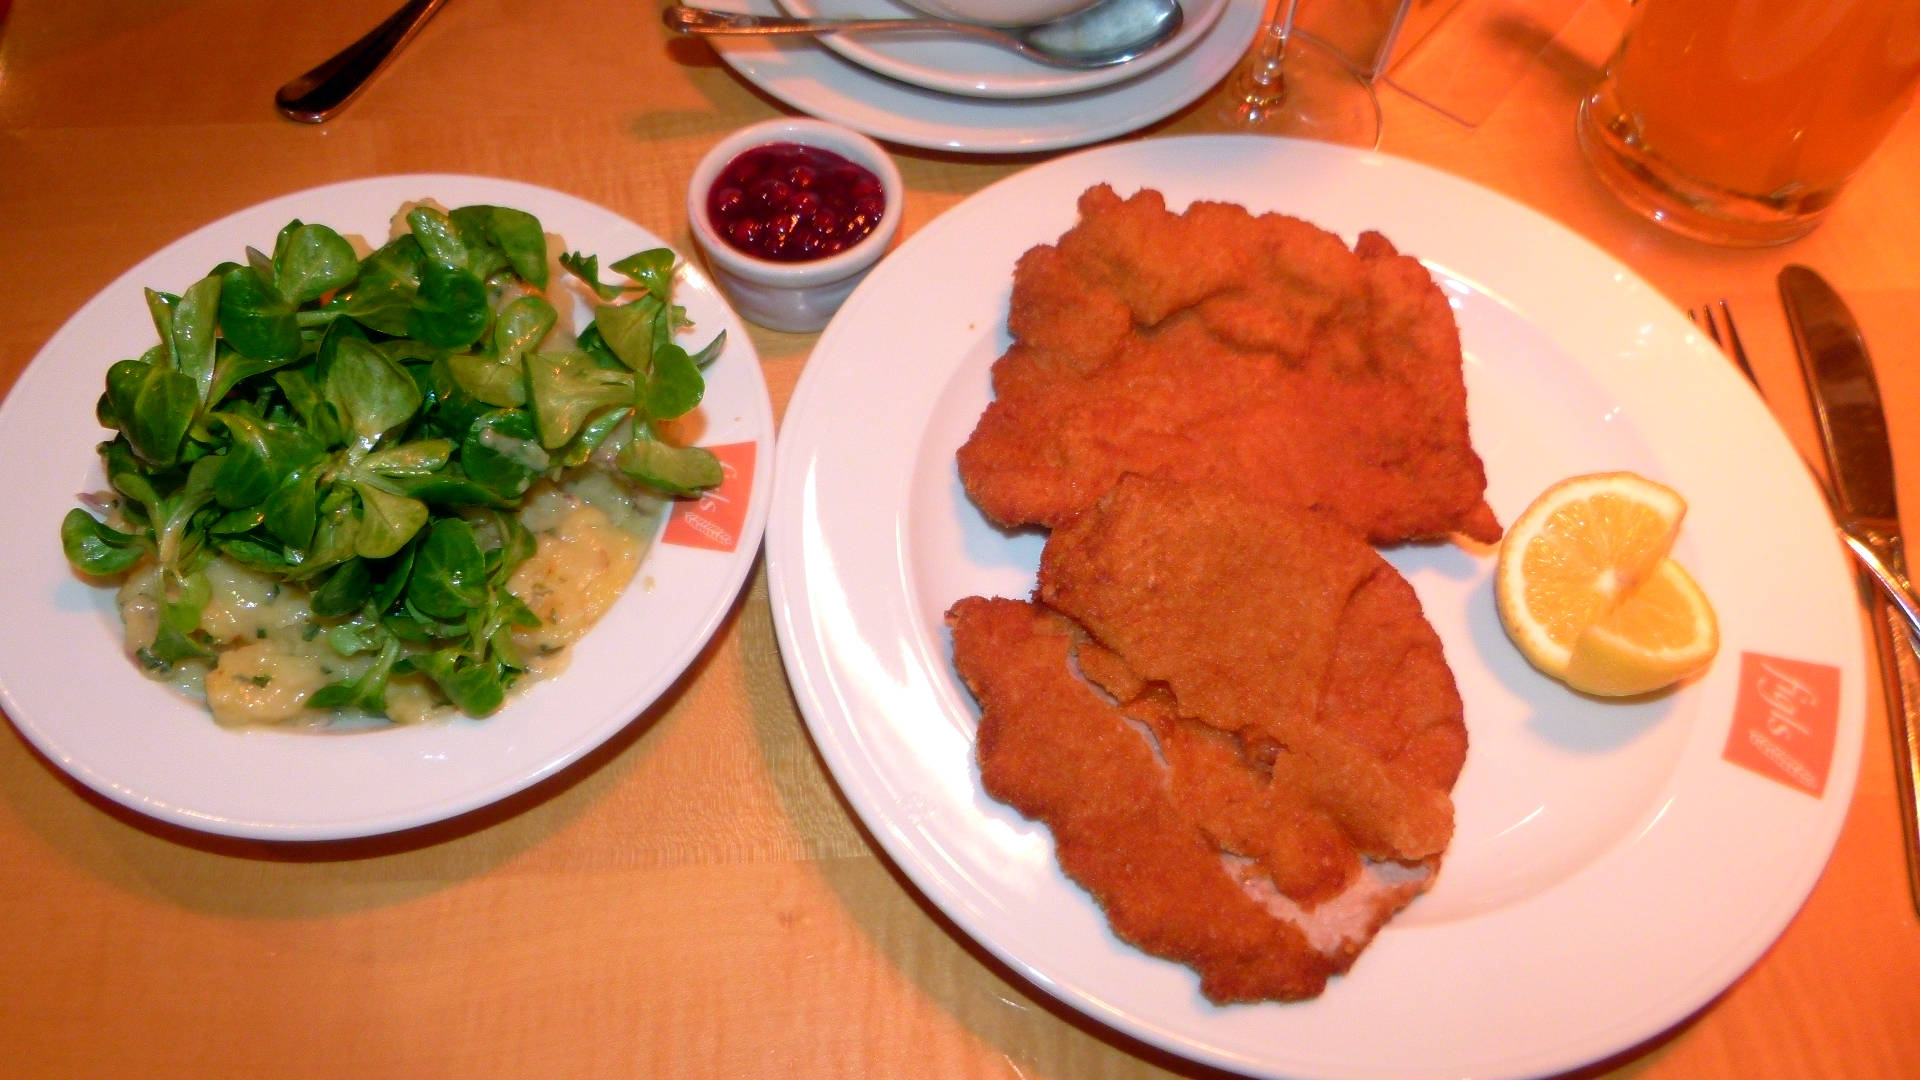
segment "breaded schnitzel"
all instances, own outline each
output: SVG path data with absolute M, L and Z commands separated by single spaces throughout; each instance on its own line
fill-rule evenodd
M 1009 322 L 1015 343 L 993 368 L 995 397 L 957 457 L 965 487 L 982 511 L 998 524 L 1059 526 L 1100 497 L 1124 473 L 1231 484 L 1258 495 L 1326 509 L 1377 544 L 1463 533 L 1482 542 L 1497 541 L 1501 529 L 1484 498 L 1485 472 L 1469 441 L 1459 339 L 1450 308 L 1426 269 L 1375 233 L 1364 234 L 1353 251 L 1331 233 L 1295 218 L 1202 201 L 1175 215 L 1151 189 L 1124 200 L 1102 184 L 1081 195 L 1080 221 L 1055 244 L 1029 249 L 1016 267 Z
M 987 793 L 1050 826 L 1062 867 L 1097 899 L 1120 938 L 1197 969 L 1204 994 L 1218 1002 L 1308 998 L 1350 965 L 1388 917 L 1428 886 L 1453 829 L 1450 792 L 1467 748 L 1461 703 L 1435 636 L 1406 582 L 1351 530 L 1319 513 L 1235 491 L 1131 476 L 1048 540 L 1035 601 L 967 598 L 949 611 L 956 667 L 983 709 L 975 748 Z

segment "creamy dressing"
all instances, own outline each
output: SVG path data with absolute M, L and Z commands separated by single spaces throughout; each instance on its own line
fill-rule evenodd
M 373 653 L 344 657 L 329 646 L 321 629 L 337 620 L 315 620 L 305 591 L 216 556 L 203 570 L 209 590 L 200 625 L 216 641 L 215 661 L 186 660 L 162 667 L 151 662 L 148 652 L 159 631 L 161 575 L 151 560 L 130 570 L 118 593 L 127 653 L 155 678 L 206 702 L 215 720 L 225 726 L 286 725 L 323 727 L 351 716 L 339 710 L 309 710 L 305 701 L 328 683 L 358 678 L 375 662 Z M 585 468 L 556 483 L 541 481 L 531 488 L 517 517 L 535 538 L 536 550 L 510 577 L 507 588 L 541 618 L 541 627 L 517 628 L 512 635 L 529 666 L 513 689 L 564 670 L 568 649 L 610 609 L 629 584 L 664 514 L 668 500 L 636 489 L 602 470 Z M 457 715 L 424 676 L 393 676 L 387 684 L 386 705 L 392 720 L 408 724 Z

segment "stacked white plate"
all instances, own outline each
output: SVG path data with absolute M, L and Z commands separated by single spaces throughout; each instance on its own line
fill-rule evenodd
M 993 44 L 952 35 L 849 35 L 802 38 L 717 37 L 708 39 L 728 65 L 758 88 L 800 110 L 900 145 L 973 153 L 1019 153 L 1079 146 L 1117 136 L 1162 119 L 1197 99 L 1226 75 L 1245 52 L 1261 22 L 1263 0 L 1183 0 L 1186 21 L 1174 39 L 1138 59 L 1103 69 L 1078 71 L 1049 66 Z M 710 6 L 764 15 L 908 18 L 924 14 L 897 0 L 720 0 Z

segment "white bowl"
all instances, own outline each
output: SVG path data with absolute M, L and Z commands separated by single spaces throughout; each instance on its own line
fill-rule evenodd
M 812 332 L 824 328 L 836 310 L 886 251 L 896 232 L 904 204 L 904 188 L 897 167 L 887 153 L 870 138 L 838 125 L 806 118 L 781 118 L 750 125 L 722 139 L 697 164 L 688 187 L 687 208 L 692 230 L 714 277 L 742 317 L 773 330 Z M 829 150 L 873 172 L 881 182 L 885 208 L 874 230 L 850 248 L 820 259 L 786 262 L 758 258 L 732 246 L 717 233 L 708 217 L 707 200 L 714 183 L 728 164 L 751 148 L 780 143 L 794 143 Z

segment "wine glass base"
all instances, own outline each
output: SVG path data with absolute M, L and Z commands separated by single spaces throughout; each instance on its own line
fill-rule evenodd
M 1233 92 L 1228 98 L 1232 128 L 1243 131 L 1315 139 L 1372 149 L 1379 145 L 1382 121 L 1378 100 L 1371 86 L 1336 50 L 1314 36 L 1296 29 L 1282 41 L 1259 41 L 1231 75 Z

